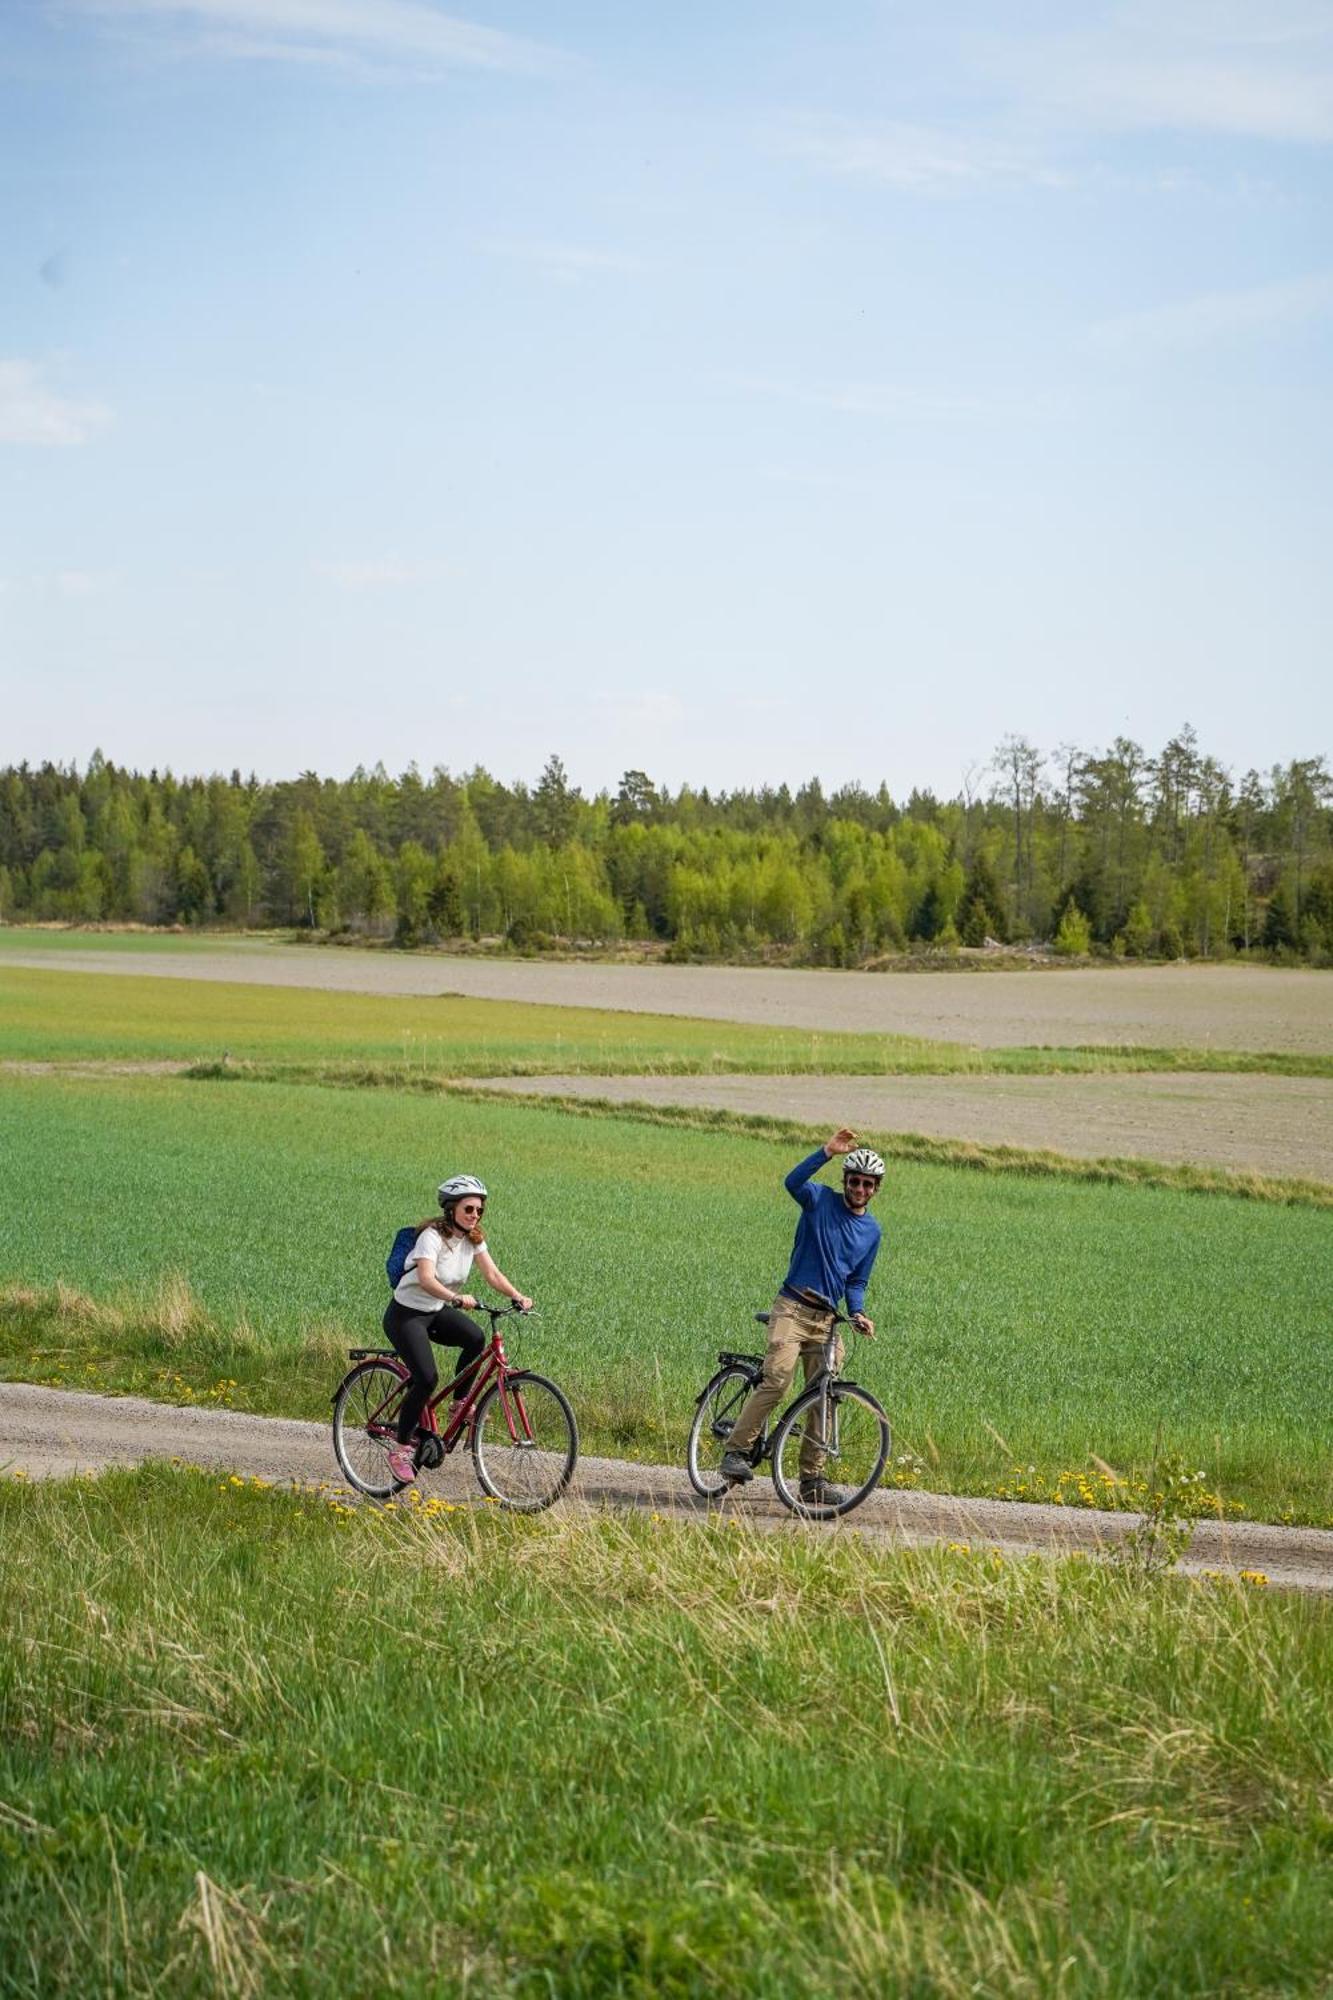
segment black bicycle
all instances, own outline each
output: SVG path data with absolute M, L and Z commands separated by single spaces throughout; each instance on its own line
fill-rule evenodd
M 746 1456 L 754 1467 L 770 1459 L 773 1488 L 785 1506 L 804 1519 L 829 1519 L 848 1514 L 864 1502 L 880 1481 L 890 1450 L 890 1426 L 885 1410 L 868 1390 L 839 1373 L 837 1326 L 852 1324 L 844 1315 L 833 1313 L 823 1368 L 782 1411 L 771 1431 L 767 1424 Z M 692 1487 L 704 1499 L 717 1500 L 731 1488 L 718 1469 L 742 1407 L 762 1376 L 764 1356 L 724 1351 L 718 1354 L 718 1369 L 699 1394 L 687 1444 L 686 1464 Z M 802 1501 L 800 1458 L 807 1441 L 825 1457 L 824 1474 L 843 1494 L 837 1501 Z M 768 1325 L 769 1312 L 755 1314 L 758 1324 Z

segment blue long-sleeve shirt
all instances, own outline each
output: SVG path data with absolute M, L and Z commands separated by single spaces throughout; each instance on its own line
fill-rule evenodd
M 841 1193 L 811 1178 L 829 1159 L 822 1147 L 796 1166 L 785 1179 L 785 1187 L 802 1209 L 784 1289 L 796 1292 L 813 1292 L 835 1305 L 844 1294 L 849 1314 L 863 1311 L 865 1291 L 881 1241 L 880 1225 L 868 1215 L 857 1215 L 848 1207 Z

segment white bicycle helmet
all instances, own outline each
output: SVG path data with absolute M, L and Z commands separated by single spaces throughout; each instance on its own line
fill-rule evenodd
M 459 1174 L 446 1179 L 438 1186 L 437 1197 L 442 1208 L 447 1203 L 467 1194 L 481 1197 L 483 1201 L 488 1198 L 486 1186 L 476 1177 L 466 1174 Z
M 844 1176 L 849 1172 L 872 1176 L 881 1180 L 885 1172 L 885 1163 L 881 1156 L 868 1147 L 858 1147 L 843 1157 L 843 1172 Z

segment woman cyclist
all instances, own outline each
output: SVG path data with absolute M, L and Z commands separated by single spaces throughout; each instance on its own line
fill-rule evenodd
M 424 1220 L 384 1316 L 384 1331 L 411 1374 L 411 1384 L 403 1396 L 397 1426 L 397 1442 L 388 1458 L 389 1470 L 400 1483 L 414 1480 L 413 1444 L 420 1414 L 440 1382 L 432 1344 L 459 1347 L 462 1372 L 454 1401 L 465 1398 L 474 1366 L 486 1347 L 484 1335 L 466 1313 L 478 1305 L 475 1295 L 463 1288 L 474 1266 L 492 1288 L 513 1300 L 522 1311 L 530 1310 L 533 1301 L 518 1291 L 497 1267 L 488 1252 L 481 1224 L 488 1191 L 478 1178 L 463 1173 L 442 1181 L 437 1192 L 441 1216 Z

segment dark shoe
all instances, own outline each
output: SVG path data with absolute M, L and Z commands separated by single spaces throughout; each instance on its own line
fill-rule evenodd
M 735 1450 L 730 1450 L 722 1456 L 719 1467 L 719 1476 L 734 1484 L 741 1484 L 751 1481 L 754 1476 L 753 1468 L 746 1454 Z
M 803 1505 L 826 1507 L 839 1507 L 846 1502 L 848 1495 L 845 1490 L 829 1483 L 821 1476 L 801 1478 L 799 1485 L 799 1499 Z

